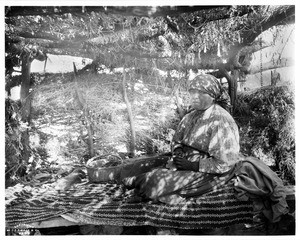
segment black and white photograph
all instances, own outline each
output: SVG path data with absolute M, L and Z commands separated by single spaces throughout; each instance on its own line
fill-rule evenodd
M 262 3 L 217 1 L 170 2 L 106 1 L 7 1 L 2 2 L 3 73 L 5 78 L 3 82 L 3 130 L 3 184 L 3 236 L 68 236 L 105 235 L 114 239 L 147 237 L 155 235 L 181 237 L 213 238 L 230 237 L 277 237 L 281 239 L 296 239 L 296 133 L 295 128 L 296 78 L 296 50 L 295 1 L 275 1 L 269 5 Z

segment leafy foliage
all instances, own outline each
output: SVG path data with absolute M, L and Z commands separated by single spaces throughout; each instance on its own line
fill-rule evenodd
M 6 98 L 5 103 L 5 182 L 6 186 L 14 184 L 21 181 L 26 181 L 32 176 L 36 174 L 41 171 L 49 168 L 48 158 L 49 156 L 46 148 L 45 147 L 45 134 L 40 132 L 33 126 L 29 126 L 23 122 L 21 120 L 19 107 L 20 103 Z M 29 134 L 31 137 L 31 141 L 30 145 L 24 145 L 23 134 Z M 23 161 L 24 150 L 25 151 L 29 152 L 30 158 L 28 164 Z M 33 139 L 36 134 L 39 134 L 40 141 L 37 142 Z
M 242 152 L 249 155 L 253 155 L 263 160 L 269 165 L 273 165 L 280 176 L 287 181 L 294 183 L 295 179 L 295 136 L 294 113 L 295 109 L 294 102 L 294 94 L 292 90 L 286 86 L 279 87 L 272 87 L 261 89 L 251 93 L 238 94 L 238 106 L 235 115 L 240 125 L 241 144 Z
M 23 129 L 22 128 L 20 122 L 20 118 L 18 115 L 18 108 L 19 108 L 17 103 L 12 101 L 13 100 L 6 99 L 5 104 L 5 157 L 6 155 L 5 162 L 5 180 L 7 181 L 15 179 L 16 174 L 19 174 L 20 172 L 22 161 L 21 149 L 22 149 L 21 133 Z

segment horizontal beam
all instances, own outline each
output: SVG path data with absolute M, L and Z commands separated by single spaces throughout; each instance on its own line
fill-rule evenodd
M 249 70 L 249 74 L 255 74 L 261 72 L 278 68 L 287 67 L 293 66 L 294 64 L 294 60 L 291 58 L 281 58 L 283 59 L 279 59 L 276 61 L 270 61 L 262 64 L 262 66 L 259 65 L 251 66 Z
M 95 12 L 100 12 L 116 14 L 127 16 L 135 16 L 156 17 L 161 16 L 176 15 L 182 13 L 195 12 L 195 11 L 215 9 L 215 8 L 230 7 L 229 5 L 227 6 L 213 5 L 211 6 L 205 5 L 201 6 L 40 6 L 42 7 L 34 6 L 25 6 L 27 7 L 19 6 L 13 6 L 5 8 L 5 17 L 39 15 L 43 16 L 48 15 L 59 15 L 68 13 L 77 14 L 81 14 Z

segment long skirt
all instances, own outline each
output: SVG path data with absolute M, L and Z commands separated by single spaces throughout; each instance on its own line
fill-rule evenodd
M 288 212 L 288 206 L 285 199 L 286 194 L 282 181 L 270 168 L 257 158 L 247 157 L 234 164 L 229 171 L 222 174 L 212 174 L 189 171 L 177 171 L 161 168 L 152 170 L 152 171 L 124 179 L 123 183 L 129 188 L 134 188 L 137 194 L 144 198 L 171 204 L 176 204 L 190 197 L 199 196 L 223 185 L 229 184 L 233 183 L 237 198 L 243 200 L 252 199 L 258 207 L 264 208 L 265 214 L 271 221 L 277 221 L 279 216 Z

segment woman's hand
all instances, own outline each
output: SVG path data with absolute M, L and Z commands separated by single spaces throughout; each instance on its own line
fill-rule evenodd
M 199 167 L 199 163 L 197 162 L 192 162 L 188 161 L 185 157 L 174 157 L 174 159 L 173 160 L 175 164 L 177 169 L 180 170 L 181 170 L 198 171 Z
M 184 156 L 183 149 L 180 147 L 176 148 L 173 152 L 173 156 L 176 157 L 183 157 Z

